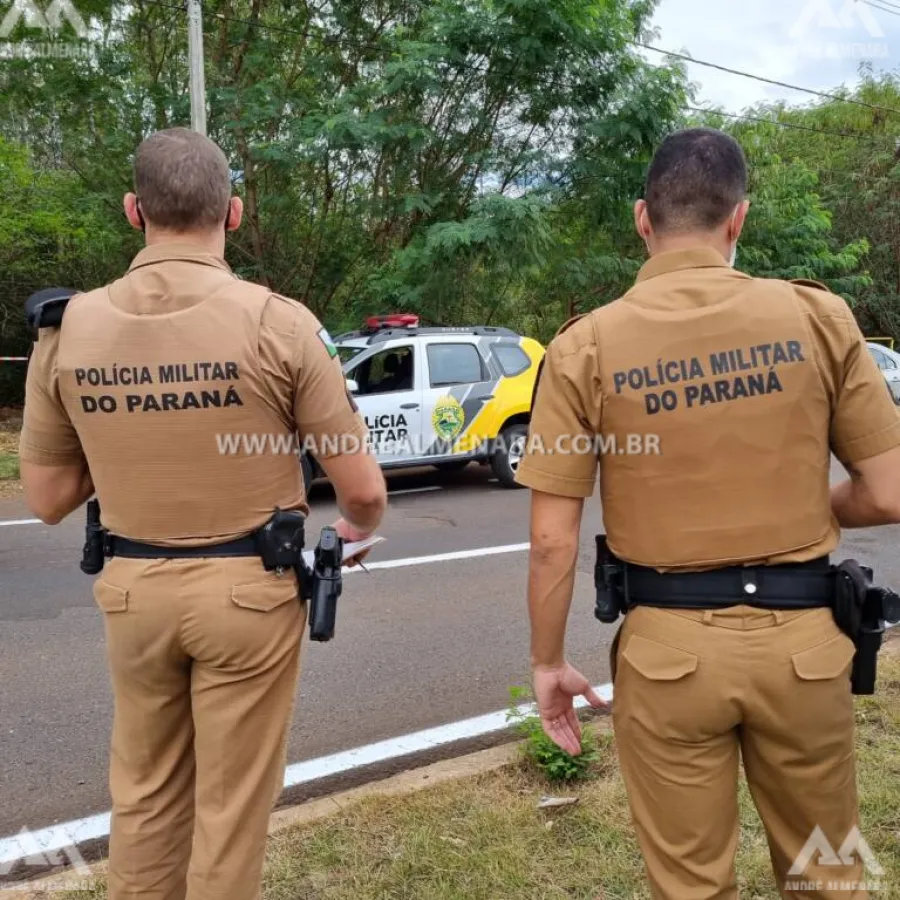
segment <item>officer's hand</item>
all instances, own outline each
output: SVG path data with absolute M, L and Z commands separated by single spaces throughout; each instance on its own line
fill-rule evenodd
M 360 531 L 356 529 L 345 520 L 341 518 L 334 523 L 334 527 L 338 534 L 345 542 L 350 543 L 368 539 L 372 535 Z M 371 550 L 365 550 L 344 562 L 345 566 L 352 568 L 360 562 L 364 560 L 369 554 Z
M 575 697 L 584 696 L 593 708 L 609 710 L 610 706 L 597 695 L 586 678 L 570 665 L 566 663 L 558 667 L 536 667 L 533 676 L 535 697 L 544 731 L 558 746 L 572 756 L 581 755 L 581 725 L 576 714 L 573 701 Z

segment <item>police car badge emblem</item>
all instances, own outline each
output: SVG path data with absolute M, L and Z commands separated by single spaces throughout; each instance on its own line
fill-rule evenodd
M 452 440 L 459 434 L 462 429 L 465 419 L 465 415 L 462 405 L 453 396 L 446 396 L 439 399 L 435 405 L 432 417 L 432 424 L 438 436 L 445 440 Z

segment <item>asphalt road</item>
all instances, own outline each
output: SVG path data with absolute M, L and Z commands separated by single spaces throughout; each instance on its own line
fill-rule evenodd
M 326 645 L 305 644 L 303 667 L 288 757 L 294 763 L 506 707 L 509 687 L 528 681 L 528 629 L 525 599 L 527 553 L 521 550 L 483 558 L 470 558 L 355 574 L 347 578 L 340 604 L 336 640 Z M 78 570 L 83 534 L 83 515 L 79 512 L 55 528 L 33 525 L 0 526 L 0 838 L 109 810 L 107 771 L 112 702 L 106 666 L 102 621 L 91 596 L 91 579 Z M 391 504 L 381 533 L 389 539 L 370 559 L 380 562 L 528 542 L 528 492 L 502 489 L 486 469 L 475 466 L 452 476 L 428 471 L 390 476 Z M 608 681 L 607 652 L 613 632 L 593 619 L 592 537 L 602 526 L 598 501 L 588 505 L 568 640 L 569 656 L 595 684 Z M 848 533 L 840 551 L 875 567 L 881 581 L 900 586 L 900 559 L 895 551 L 900 528 Z M 313 489 L 313 530 L 337 517 L 330 488 Z M 19 500 L 0 501 L 0 521 L 31 518 Z

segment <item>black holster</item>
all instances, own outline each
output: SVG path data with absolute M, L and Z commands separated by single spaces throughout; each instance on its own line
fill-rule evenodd
M 332 526 L 322 530 L 315 552 L 313 570 L 306 575 L 308 588 L 306 598 L 309 602 L 309 621 L 310 639 L 319 642 L 326 642 L 334 638 L 337 602 L 342 592 L 343 541 Z
M 625 588 L 625 567 L 609 548 L 606 535 L 596 535 L 597 555 L 595 565 L 595 582 L 596 594 L 595 617 L 604 624 L 614 624 L 627 610 L 627 592 Z
M 836 624 L 856 645 L 851 678 L 853 695 L 873 695 L 876 690 L 878 657 L 886 631 L 886 622 L 896 623 L 900 616 L 900 598 L 892 590 L 873 585 L 873 570 L 852 560 L 846 560 L 835 567 L 835 593 L 833 611 Z
M 99 500 L 93 499 L 87 503 L 87 517 L 84 542 L 80 567 L 85 574 L 96 575 L 104 569 L 107 547 L 107 531 L 102 527 Z
M 298 582 L 300 598 L 308 604 L 308 621 L 311 641 L 326 642 L 334 638 L 338 598 L 342 591 L 342 572 L 343 542 L 333 527 L 323 528 L 314 555 L 313 565 L 309 567 L 303 557 L 305 519 L 300 512 L 276 510 L 272 520 L 263 527 L 257 537 L 261 557 L 267 569 L 294 569 Z

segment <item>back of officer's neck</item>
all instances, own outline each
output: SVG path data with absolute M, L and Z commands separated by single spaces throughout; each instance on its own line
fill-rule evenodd
M 657 256 L 665 253 L 696 250 L 713 250 L 718 252 L 727 262 L 731 255 L 731 245 L 720 234 L 699 232 L 697 233 L 682 233 L 662 236 L 657 235 L 653 243 L 651 255 Z
M 225 249 L 225 241 L 223 231 L 219 229 L 182 232 L 163 229 L 148 225 L 145 235 L 145 243 L 147 247 L 169 244 L 175 244 L 196 249 L 198 253 L 205 253 L 224 259 Z

